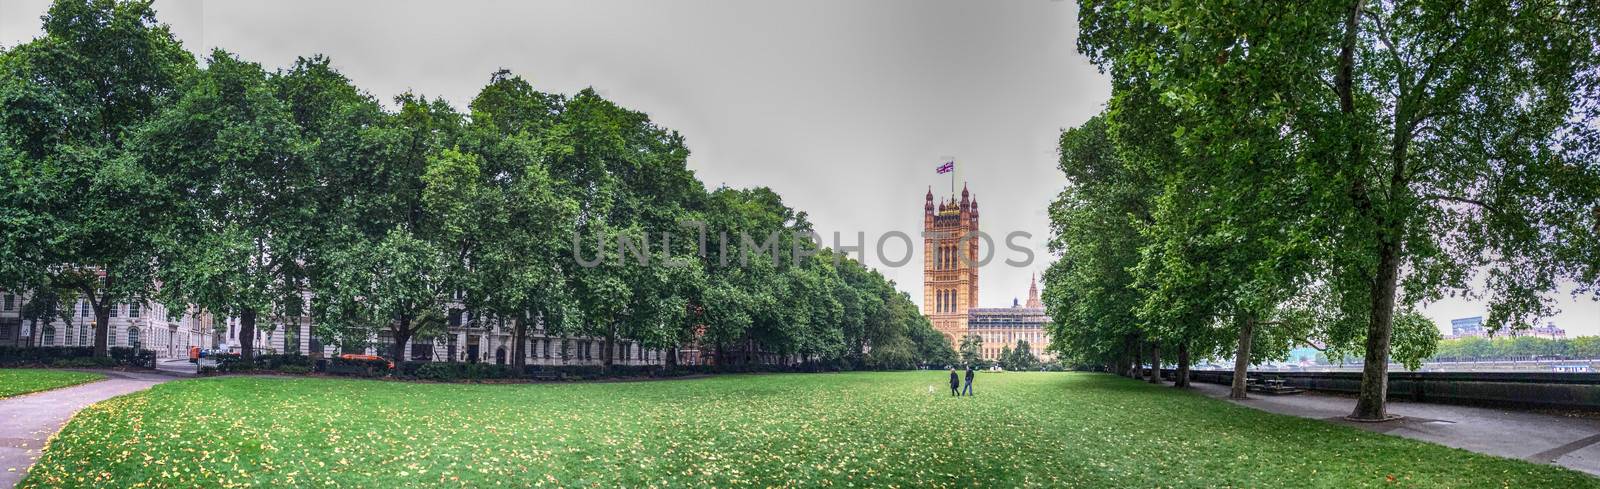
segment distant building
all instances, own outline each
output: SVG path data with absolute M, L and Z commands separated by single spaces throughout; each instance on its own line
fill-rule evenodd
M 1451 320 L 1452 337 L 1458 338 L 1467 337 L 1481 337 L 1488 336 L 1483 326 L 1483 316 L 1473 316 L 1475 317 L 1460 318 Z
M 1483 316 L 1477 316 L 1464 318 L 1455 319 L 1451 321 L 1451 334 L 1444 336 L 1444 339 L 1457 339 L 1473 337 L 1491 338 L 1496 337 L 1532 337 L 1552 339 L 1565 339 L 1567 335 L 1565 330 L 1551 323 L 1530 328 L 1509 328 L 1493 333 L 1483 326 Z
M 979 336 L 983 340 L 979 353 L 980 357 L 989 360 L 997 360 L 1005 347 L 1015 348 L 1019 339 L 1028 342 L 1031 352 L 1042 360 L 1050 360 L 1054 356 L 1045 353 L 1049 344 L 1049 337 L 1044 327 L 1049 320 L 1039 299 L 1036 278 L 1030 285 L 1028 299 L 1025 306 L 1014 298 L 1012 307 L 996 308 L 978 308 L 970 310 L 967 322 L 969 334 Z
M 961 338 L 968 334 L 968 310 L 976 305 L 979 287 L 978 280 L 979 241 L 978 236 L 979 214 L 977 201 L 964 186 L 959 198 L 942 199 L 936 204 L 931 188 L 925 197 L 924 228 L 924 285 L 923 312 L 934 328 L 945 336 L 957 349 Z
M 1551 339 L 1565 339 L 1567 335 L 1565 330 L 1556 326 L 1552 322 L 1545 325 L 1526 329 L 1511 329 L 1506 335 L 1510 337 L 1531 337 Z
M 378 354 L 405 361 L 442 361 L 510 363 L 515 345 L 510 322 L 473 314 L 462 307 L 464 295 L 457 293 L 449 304 L 445 330 L 434 337 L 414 337 L 403 352 L 393 352 L 393 340 L 386 331 L 347 345 L 326 344 L 314 335 L 310 317 L 286 318 L 263 316 L 257 325 L 253 344 L 258 354 L 302 354 L 322 356 L 344 353 Z M 214 315 L 191 305 L 184 310 L 169 310 L 158 301 L 138 301 L 112 305 L 108 335 L 108 347 L 134 347 L 153 351 L 157 359 L 187 358 L 189 347 L 237 352 L 240 343 L 238 318 Z M 42 347 L 93 347 L 95 311 L 83 300 L 67 305 L 70 322 L 59 317 L 37 324 L 22 317 L 22 309 L 30 294 L 0 290 L 0 345 Z M 527 331 L 526 361 L 530 365 L 601 365 L 605 346 L 601 338 L 561 335 L 535 323 Z M 616 365 L 665 365 L 668 350 L 646 348 L 638 342 L 623 338 L 613 343 L 613 358 Z M 777 361 L 777 355 L 764 355 L 759 361 Z
M 158 301 L 135 301 L 111 305 L 107 338 L 107 347 L 135 347 L 154 351 L 157 358 L 181 358 L 186 356 L 189 346 L 212 348 L 220 338 L 208 321 L 210 317 L 195 310 L 170 311 Z M 25 318 L 22 309 L 30 297 L 30 293 L 0 290 L 0 345 L 36 347 L 88 347 L 94 345 L 95 313 L 89 302 L 82 300 L 62 306 L 67 309 L 46 321 L 37 322 Z

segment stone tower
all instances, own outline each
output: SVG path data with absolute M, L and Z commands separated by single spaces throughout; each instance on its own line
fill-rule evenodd
M 1028 298 L 1025 307 L 1032 308 L 1043 308 L 1042 303 L 1040 299 L 1037 285 L 1036 274 L 1030 278 L 1030 285 L 1028 293 Z
M 964 186 L 959 199 L 940 200 L 936 202 L 931 187 L 925 198 L 924 233 L 924 313 L 935 329 L 944 334 L 954 347 L 959 347 L 960 339 L 967 334 L 968 310 L 976 305 L 979 287 L 977 261 L 979 257 L 979 211 L 977 202 Z

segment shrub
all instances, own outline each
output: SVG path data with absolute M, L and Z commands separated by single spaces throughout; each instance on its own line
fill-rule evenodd
M 32 347 L 0 346 L 0 367 L 53 366 L 76 368 L 107 368 L 121 366 L 148 368 L 155 368 L 155 353 L 150 350 L 137 350 L 127 347 L 112 347 L 108 349 L 108 357 L 95 357 L 93 347 Z
M 318 362 L 318 369 L 328 374 L 367 377 L 381 377 L 388 376 L 392 373 L 387 360 L 348 359 L 335 357 Z
M 114 359 L 105 357 L 78 357 L 74 358 L 62 358 L 52 361 L 51 366 L 58 368 L 109 368 L 118 366 L 118 361 Z
M 424 363 L 418 362 L 407 365 L 412 367 L 409 376 L 424 380 L 443 382 L 453 382 L 461 379 L 462 375 L 461 368 L 462 364 L 452 363 Z

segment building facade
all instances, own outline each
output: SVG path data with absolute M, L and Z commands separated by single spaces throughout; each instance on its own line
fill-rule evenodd
M 969 333 L 981 338 L 980 357 L 987 360 L 997 360 L 1006 348 L 1016 349 L 1019 340 L 1027 342 L 1031 352 L 1042 360 L 1048 361 L 1054 357 L 1046 352 L 1050 343 L 1045 326 L 1049 319 L 1044 310 L 1038 294 L 1036 277 L 1030 284 L 1027 302 L 1022 303 L 1014 299 L 1012 307 L 998 308 L 975 308 L 970 311 L 968 321 Z
M 403 352 L 394 353 L 390 336 L 381 333 L 370 338 L 341 346 L 318 340 L 313 331 L 311 318 L 260 317 L 255 333 L 255 351 L 262 354 L 301 354 L 313 356 L 329 356 L 344 353 L 375 354 L 406 361 L 447 361 L 510 364 L 514 353 L 513 323 L 477 317 L 462 308 L 459 297 L 449 305 L 447 327 L 441 335 L 413 338 Z M 190 308 L 184 311 L 170 311 L 159 302 L 136 302 L 112 306 L 108 347 L 135 347 L 154 351 L 158 360 L 187 359 L 190 347 L 223 351 L 237 351 L 241 340 L 239 318 L 223 317 Z M 60 317 L 38 324 L 22 318 L 26 294 L 0 291 L 0 345 L 43 347 L 93 346 L 95 311 L 84 300 L 72 305 L 70 323 Z M 526 354 L 528 365 L 600 365 L 603 361 L 604 342 L 598 338 L 557 335 L 547 331 L 539 324 L 528 330 Z M 614 365 L 660 365 L 666 363 L 666 350 L 644 348 L 635 341 L 619 340 L 615 345 Z
M 976 305 L 979 291 L 978 273 L 979 241 L 979 213 L 977 201 L 964 186 L 959 198 L 942 199 L 936 203 L 931 188 L 925 198 L 924 229 L 924 288 L 923 309 L 934 328 L 955 344 L 968 333 L 968 311 Z
M 1481 337 L 1486 336 L 1486 332 L 1483 326 L 1483 317 L 1479 316 L 1473 316 L 1475 317 L 1459 318 L 1451 320 L 1451 336 L 1456 338 L 1467 337 Z
M 188 311 L 171 311 L 159 302 L 137 301 L 112 305 L 109 318 L 108 347 L 136 347 L 154 351 L 158 359 L 185 357 L 190 346 L 213 348 L 219 336 L 206 321 L 207 317 Z M 81 300 L 67 306 L 63 317 L 57 316 L 48 321 L 35 321 L 24 317 L 23 308 L 29 297 L 27 293 L 0 290 L 0 345 L 43 347 L 93 347 L 95 315 L 92 306 L 86 301 Z
M 1028 341 L 1031 351 L 1043 359 L 1050 359 L 1045 353 L 1049 340 L 1044 326 L 1049 320 L 1040 301 L 1036 277 L 1030 284 L 1026 303 L 1014 299 L 1012 307 L 994 308 L 978 308 L 979 289 L 978 260 L 982 255 L 979 246 L 979 206 L 977 200 L 964 185 L 959 197 L 936 200 L 931 190 L 925 195 L 924 218 L 924 283 L 923 312 L 936 330 L 943 334 L 953 347 L 959 349 L 962 338 L 973 334 L 982 340 L 980 357 L 994 361 L 1006 347 L 1016 348 L 1017 340 Z
M 1451 334 L 1443 336 L 1443 339 L 1457 339 L 1473 337 L 1487 338 L 1502 337 L 1531 337 L 1551 339 L 1565 339 L 1567 335 L 1566 331 L 1552 323 L 1547 323 L 1542 326 L 1534 326 L 1530 328 L 1505 328 L 1499 331 L 1491 331 L 1483 325 L 1484 321 L 1482 315 L 1473 317 L 1461 318 L 1451 320 Z

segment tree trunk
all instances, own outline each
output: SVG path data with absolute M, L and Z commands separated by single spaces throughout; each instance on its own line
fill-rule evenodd
M 395 327 L 391 329 L 393 344 L 393 350 L 391 353 L 391 359 L 395 361 L 400 361 L 403 357 L 407 344 L 410 342 L 413 332 L 410 326 L 410 318 L 406 316 L 402 315 Z
M 1124 374 L 1129 377 L 1136 379 L 1143 379 L 1143 346 L 1136 339 L 1131 342 L 1132 367 Z
M 618 328 L 614 321 L 610 326 L 604 339 L 604 349 L 602 353 L 602 372 L 609 372 L 613 364 L 615 355 L 615 343 L 617 338 Z
M 1129 337 L 1125 337 L 1123 342 L 1124 346 L 1117 354 L 1115 358 L 1115 362 L 1110 371 L 1118 375 L 1127 375 L 1130 368 L 1130 356 L 1127 346 L 1130 342 Z
M 1249 367 L 1255 322 L 1255 316 L 1246 314 L 1240 327 L 1236 356 L 1229 398 L 1234 399 L 1248 399 L 1247 392 L 1246 379 Z
M 1189 343 L 1186 339 L 1179 342 L 1177 356 L 1177 367 L 1174 382 L 1174 388 L 1185 388 L 1189 387 L 1189 372 L 1190 362 Z
M 94 311 L 95 316 L 94 333 L 94 356 L 101 357 L 109 357 L 109 322 L 111 310 L 110 298 L 111 274 L 107 272 L 105 282 L 102 286 L 100 294 L 92 287 L 84 288 L 85 297 L 91 302 L 89 304 Z
M 530 318 L 528 314 L 523 314 L 516 322 L 513 329 L 513 338 L 514 340 L 512 366 L 520 372 L 525 368 L 526 364 L 527 328 Z
M 1153 342 L 1150 344 L 1151 356 L 1151 369 L 1150 367 L 1148 382 L 1152 384 L 1157 384 L 1161 383 L 1161 357 L 1160 348 L 1158 343 Z
M 100 357 L 109 357 L 109 323 L 111 306 L 102 300 L 99 305 L 94 306 L 95 314 L 94 337 L 94 355 Z
M 240 345 L 240 356 L 242 360 L 248 363 L 253 359 L 254 338 L 254 334 L 257 317 L 256 310 L 249 308 L 245 308 L 240 311 L 240 315 L 239 319 L 240 327 L 238 332 Z
M 1350 417 L 1361 420 L 1386 420 L 1387 370 L 1398 279 L 1399 257 L 1399 233 L 1389 235 L 1380 245 L 1377 275 L 1372 287 L 1370 316 L 1365 349 L 1362 383 L 1356 406 Z

